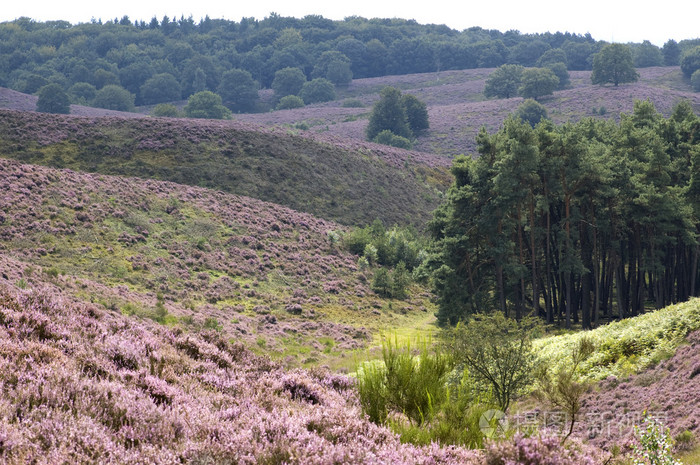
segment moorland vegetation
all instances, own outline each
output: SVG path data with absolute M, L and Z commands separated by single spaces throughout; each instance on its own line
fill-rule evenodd
M 433 463 L 559 465 L 697 462 L 700 312 L 698 308 L 698 176 L 700 125 L 693 88 L 700 68 L 698 41 L 609 45 L 585 35 L 504 33 L 473 28 L 461 32 L 406 20 L 290 18 L 272 14 L 263 20 L 119 19 L 75 25 L 60 21 L 38 23 L 26 18 L 0 24 L 0 83 L 37 96 L 3 90 L 3 106 L 22 100 L 30 107 L 0 111 L 0 458 L 3 463 Z M 101 105 L 104 117 L 78 104 Z

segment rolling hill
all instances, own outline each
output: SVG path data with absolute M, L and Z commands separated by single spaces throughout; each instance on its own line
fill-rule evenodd
M 223 337 L 238 340 L 260 352 L 286 361 L 286 365 L 314 365 L 326 362 L 338 366 L 352 366 L 352 360 L 342 361 L 353 351 L 367 346 L 377 332 L 393 326 L 408 326 L 433 319 L 429 295 L 416 288 L 408 301 L 389 301 L 379 298 L 369 289 L 372 269 L 358 269 L 356 257 L 344 251 L 332 236 L 342 234 L 346 227 L 274 204 L 227 193 L 166 182 L 92 174 L 46 168 L 0 159 L 0 189 L 4 192 L 0 217 L 0 256 L 4 258 L 3 277 L 14 285 L 31 288 L 45 281 L 82 301 L 97 303 L 111 311 L 197 330 L 209 328 L 220 331 Z
M 375 144 L 314 135 L 282 128 L 268 128 L 232 121 L 188 120 L 184 119 L 64 116 L 5 110 L 0 111 L 0 156 L 31 163 L 91 172 L 166 180 L 221 190 L 273 202 L 346 224 L 365 225 L 378 218 L 389 224 L 411 224 L 422 227 L 439 201 L 440 193 L 450 182 L 446 159 L 419 152 L 411 152 Z

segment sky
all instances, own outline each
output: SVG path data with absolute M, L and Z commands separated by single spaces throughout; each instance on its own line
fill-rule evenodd
M 27 0 L 19 1 L 5 0 L 0 8 L 0 22 L 9 21 L 24 16 L 40 21 L 63 19 L 74 24 L 99 19 L 106 20 L 128 16 L 132 20 L 149 20 L 154 16 L 160 19 L 165 15 L 176 18 L 192 16 L 197 22 L 206 15 L 213 19 L 221 18 L 238 21 L 243 17 L 263 18 L 274 12 L 282 16 L 301 17 L 312 14 L 336 20 L 351 16 L 413 19 L 422 24 L 445 24 L 454 29 L 461 30 L 475 26 L 503 31 L 517 30 L 523 33 L 554 32 L 590 33 L 595 39 L 611 42 L 640 42 L 646 39 L 660 46 L 669 39 L 680 40 L 700 37 L 700 2 L 696 0 L 674 0 L 661 3 L 624 0 L 593 0 L 572 2 L 561 0 L 402 0 L 351 0 L 347 1 L 327 0 L 252 0 L 245 1 L 179 0 Z

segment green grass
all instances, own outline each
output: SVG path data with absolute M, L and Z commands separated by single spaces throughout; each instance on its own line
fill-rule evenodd
M 671 356 L 689 332 L 700 328 L 700 299 L 693 299 L 687 302 L 671 306 L 635 317 L 611 323 L 592 330 L 541 338 L 534 342 L 534 348 L 540 360 L 556 370 L 565 363 L 575 344 L 583 337 L 590 337 L 596 346 L 596 352 L 580 366 L 583 372 L 589 380 L 602 380 L 609 376 L 625 377 L 638 372 Z

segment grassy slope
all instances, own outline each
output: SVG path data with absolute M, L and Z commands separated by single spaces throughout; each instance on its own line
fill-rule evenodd
M 688 429 L 700 438 L 700 425 L 697 414 L 700 410 L 700 384 L 697 377 L 700 373 L 700 298 L 636 317 L 605 325 L 593 330 L 543 338 L 535 341 L 535 349 L 540 360 L 554 370 L 569 363 L 571 350 L 582 337 L 588 337 L 595 343 L 596 352 L 580 366 L 588 381 L 600 381 L 584 395 L 583 408 L 576 434 L 601 447 L 622 446 L 631 439 L 632 425 L 640 423 L 642 412 L 646 411 L 662 420 L 671 430 L 673 436 Z M 684 463 L 696 463 L 689 454 L 690 461 Z
M 376 145 L 298 135 L 286 130 L 267 129 L 234 122 L 131 118 L 85 118 L 0 110 L 0 157 L 19 159 L 24 162 L 77 170 L 167 180 L 185 184 L 208 187 L 274 202 L 347 224 L 366 225 L 378 217 L 388 223 L 423 225 L 439 201 L 439 190 L 446 188 L 451 180 L 443 159 Z
M 163 323 L 196 329 L 217 327 L 224 337 L 247 342 L 248 346 L 294 365 L 327 365 L 350 368 L 355 362 L 349 354 L 370 344 L 373 334 L 391 327 L 414 326 L 432 320 L 433 308 L 428 295 L 415 287 L 409 300 L 391 302 L 378 298 L 369 288 L 372 272 L 358 270 L 355 257 L 345 253 L 328 237 L 328 230 L 343 231 L 343 226 L 280 206 L 221 192 L 164 182 L 86 174 L 22 164 L 0 159 L 0 189 L 3 193 L 0 215 L 0 257 L 18 261 L 21 273 L 9 278 L 12 283 L 32 286 L 35 281 L 50 281 L 81 300 L 94 302 L 115 311 L 158 319 Z M 159 292 L 163 296 L 162 309 L 157 301 Z

